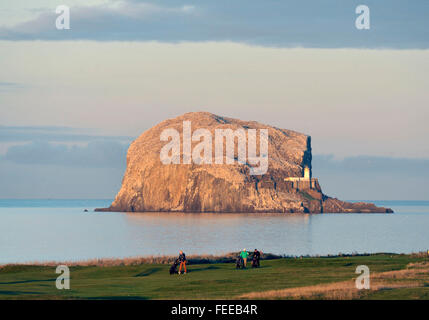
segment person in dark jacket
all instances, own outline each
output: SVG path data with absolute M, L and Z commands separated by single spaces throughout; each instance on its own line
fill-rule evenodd
M 186 257 L 184 253 L 182 252 L 184 251 L 180 251 L 179 254 L 179 258 L 178 258 L 180 263 L 179 270 L 179 276 L 181 273 L 182 265 L 184 269 L 184 274 L 188 273 L 187 272 L 186 267 Z

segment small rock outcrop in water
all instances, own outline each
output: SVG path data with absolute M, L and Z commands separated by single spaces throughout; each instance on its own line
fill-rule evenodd
M 135 212 L 158 211 L 209 212 L 251 212 L 316 213 L 329 212 L 333 213 L 366 212 L 389 213 L 393 210 L 366 203 L 348 203 L 324 195 L 317 179 L 311 178 L 311 138 L 303 134 L 258 123 L 217 116 L 206 112 L 186 113 L 174 119 L 167 119 L 145 132 L 130 145 L 127 156 L 127 166 L 120 190 L 110 208 L 96 209 L 96 211 L 116 211 Z M 249 163 L 216 164 L 188 164 L 162 164 L 160 157 L 160 151 L 168 143 L 160 139 L 163 130 L 173 128 L 179 132 L 183 142 L 183 121 L 191 121 L 192 132 L 198 129 L 208 129 L 215 138 L 215 129 L 242 129 L 246 131 L 250 129 L 268 129 L 268 171 L 262 175 L 250 175 Z M 192 141 L 192 148 L 201 141 Z M 183 152 L 181 147 L 179 155 L 182 159 Z M 237 148 L 235 149 L 235 159 L 237 156 Z M 234 143 L 237 146 L 237 138 Z M 213 142 L 213 154 L 215 149 Z

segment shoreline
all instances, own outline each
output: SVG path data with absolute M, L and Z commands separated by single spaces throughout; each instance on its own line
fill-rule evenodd
M 167 265 L 173 263 L 177 257 L 176 255 L 160 255 L 158 256 L 149 255 L 145 256 L 137 256 L 121 258 L 96 258 L 73 261 L 69 260 L 57 261 L 53 260 L 47 261 L 39 261 L 0 263 L 0 270 L 5 267 L 14 266 L 52 266 L 65 265 L 73 267 L 78 266 L 91 266 L 102 267 L 125 266 L 134 266 L 146 264 L 156 264 Z M 270 253 L 263 253 L 261 260 L 297 259 L 321 259 L 355 257 L 365 257 L 389 255 L 396 256 L 429 257 L 429 253 L 425 251 L 420 252 L 404 253 L 376 252 L 378 253 L 341 253 L 330 255 L 303 255 L 299 256 L 274 254 Z M 188 262 L 190 265 L 195 264 L 207 264 L 234 263 L 240 252 L 231 252 L 221 255 L 206 255 L 202 254 L 188 255 Z M 248 251 L 251 256 L 252 251 Z

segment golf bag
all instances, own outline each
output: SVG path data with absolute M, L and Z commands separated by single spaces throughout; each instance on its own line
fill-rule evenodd
M 244 261 L 242 257 L 240 256 L 239 256 L 236 261 L 236 269 L 244 268 Z
M 178 264 L 179 266 L 179 261 L 177 258 L 171 266 L 169 271 L 170 275 L 175 274 L 177 274 L 178 273 L 177 268 Z
M 253 257 L 252 262 L 252 268 L 256 268 L 259 267 L 259 262 L 257 258 L 255 257 Z

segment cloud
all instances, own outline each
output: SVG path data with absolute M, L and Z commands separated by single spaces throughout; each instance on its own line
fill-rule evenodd
M 11 142 L 33 141 L 52 142 L 78 142 L 84 141 L 86 142 L 94 140 L 117 140 L 126 142 L 130 142 L 134 137 L 122 136 L 108 136 L 83 133 L 92 130 L 67 127 L 45 126 L 0 126 L 0 143 Z
M 117 141 L 93 141 L 84 146 L 74 145 L 70 146 L 61 144 L 57 145 L 45 142 L 33 142 L 22 145 L 17 145 L 9 147 L 5 155 L 1 159 L 18 164 L 37 165 L 54 165 L 67 166 L 90 167 L 103 167 L 122 168 L 126 160 L 126 152 L 128 148 L 128 144 L 121 143 Z
M 11 82 L 0 82 L 0 87 L 14 87 L 19 86 L 19 84 Z
M 313 165 L 313 176 L 319 178 L 322 189 L 326 194 L 343 199 L 358 200 L 366 199 L 371 200 L 429 200 L 426 185 L 429 178 L 429 159 L 413 158 L 398 158 L 366 156 L 347 157 L 343 159 L 337 159 L 331 155 L 314 155 L 312 163 Z
M 149 31 L 157 29 L 162 34 L 162 23 L 166 26 L 171 22 L 177 22 L 185 16 L 193 15 L 195 7 L 190 5 L 168 6 L 162 6 L 156 3 L 132 1 L 127 1 L 114 1 L 110 4 L 103 4 L 93 6 L 71 7 L 71 30 L 57 30 L 55 26 L 57 15 L 54 10 L 45 11 L 32 20 L 27 21 L 11 27 L 6 27 L 0 28 L 0 39 L 9 40 L 32 40 L 36 39 L 55 40 L 86 39 L 94 39 L 102 41 L 107 40 L 139 40 L 140 37 L 145 40 L 157 40 L 152 38 Z
M 324 171 L 348 172 L 353 171 L 359 171 L 364 173 L 367 175 L 371 175 L 384 173 L 400 175 L 416 175 L 423 174 L 429 176 L 429 171 L 426 169 L 429 168 L 429 159 L 419 158 L 396 158 L 386 157 L 364 156 L 347 157 L 343 159 L 337 159 L 332 155 L 315 155 L 312 161 L 316 164 L 317 170 Z
M 108 167 L 121 168 L 125 162 L 127 149 L 133 138 L 125 136 L 111 136 L 83 133 L 86 132 L 94 132 L 94 130 L 54 126 L 0 126 L 0 149 L 4 150 L 0 158 L 0 167 L 6 162 L 18 164 L 35 165 L 46 165 L 89 167 Z
M 120 189 L 124 168 L 116 167 L 84 167 L 74 166 L 52 165 L 19 164 L 9 161 L 0 161 L 0 197 L 7 199 L 25 198 L 58 199 L 112 199 Z
M 13 82 L 0 82 L 0 91 L 3 91 L 16 89 L 20 89 L 26 87 L 22 84 Z
M 193 41 L 229 41 L 271 46 L 292 47 L 297 46 L 331 48 L 345 47 L 374 48 L 386 47 L 395 48 L 429 48 L 429 40 L 427 36 L 429 7 L 428 0 L 417 0 L 406 2 L 402 0 L 367 0 L 365 4 L 371 9 L 371 29 L 366 31 L 357 30 L 354 23 L 356 18 L 355 9 L 361 2 L 356 0 L 347 1 L 341 0 L 292 0 L 288 1 L 268 0 L 262 1 L 250 0 L 225 0 L 211 1 L 191 0 L 187 1 L 167 0 L 162 2 L 151 0 L 142 1 L 134 0 L 126 0 L 85 7 L 71 7 L 71 30 L 55 30 L 56 15 L 53 10 L 41 14 L 36 18 L 14 26 L 0 28 L 0 39 L 9 40 L 69 40 L 84 39 L 102 41 L 153 41 L 170 42 Z
M 7 198 L 112 198 L 120 188 L 122 178 L 126 165 L 126 155 L 131 137 L 104 136 L 92 134 L 79 134 L 83 131 L 93 131 L 68 127 L 46 126 L 0 126 L 0 147 L 6 151 L 0 157 L 0 197 Z

